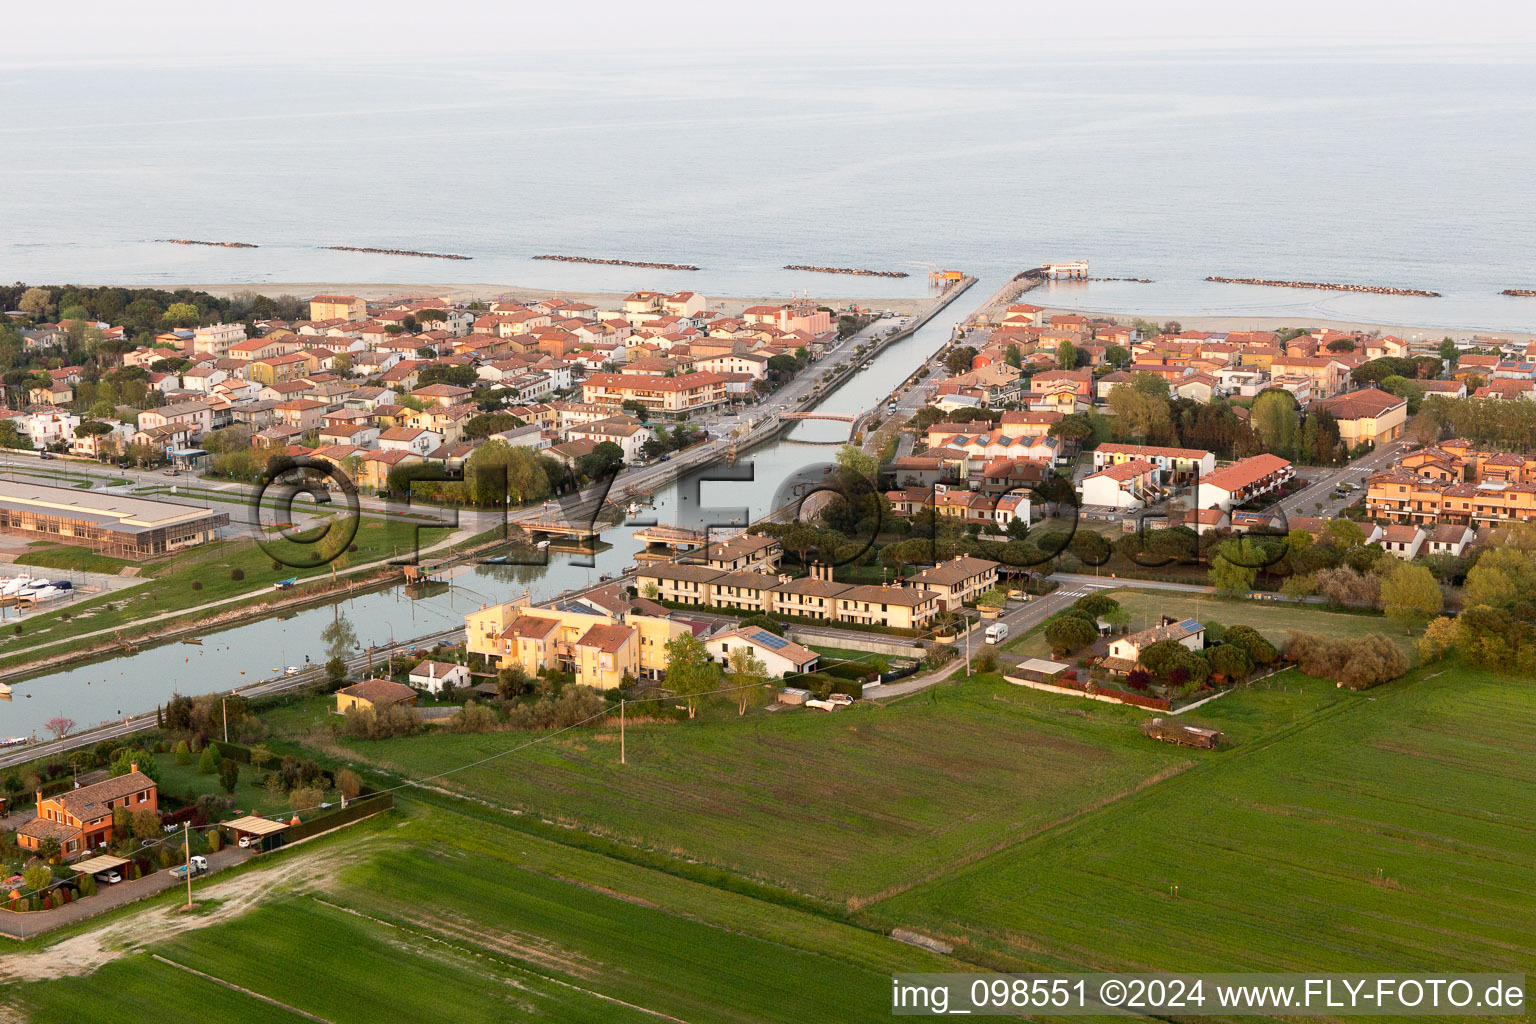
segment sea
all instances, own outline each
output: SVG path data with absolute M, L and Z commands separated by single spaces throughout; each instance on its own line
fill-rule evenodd
M 1100 48 L 1049 43 L 997 46 L 980 39 L 969 48 L 827 46 L 810 53 L 573 54 L 569 47 L 511 47 L 505 56 L 461 58 L 436 50 L 392 61 L 232 59 L 0 68 L 0 278 L 38 283 L 153 285 L 234 282 L 474 282 L 581 291 L 688 288 L 708 295 L 925 296 L 930 269 L 958 269 L 992 280 L 1047 261 L 1089 259 L 1094 277 L 1150 279 L 1054 285 L 1033 301 L 1118 314 L 1271 316 L 1536 332 L 1536 299 L 1500 296 L 1501 288 L 1536 288 L 1536 188 L 1536 58 L 1515 49 L 1450 47 Z M 1442 292 L 1436 299 L 1209 284 L 1209 274 L 1381 285 Z M 699 265 L 696 273 L 535 261 L 543 253 Z M 781 269 L 788 263 L 908 272 L 908 278 L 842 277 Z M 330 244 L 471 255 L 465 262 L 327 250 Z M 166 245 L 168 237 L 250 242 L 255 250 Z

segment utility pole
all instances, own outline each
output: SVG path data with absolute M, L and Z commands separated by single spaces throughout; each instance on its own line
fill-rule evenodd
M 192 877 L 189 842 L 189 822 L 184 822 L 184 846 L 187 898 L 186 906 L 189 910 L 193 906 L 191 881 Z
M 227 719 L 227 696 L 221 699 L 221 708 L 223 720 L 223 739 L 225 743 L 229 742 L 228 736 Z
M 625 700 L 621 697 L 621 765 L 627 765 L 625 739 Z

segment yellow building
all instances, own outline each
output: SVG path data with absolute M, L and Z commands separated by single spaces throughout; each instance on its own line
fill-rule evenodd
M 310 319 L 315 321 L 336 319 L 349 320 L 357 320 L 364 319 L 366 315 L 366 305 L 363 299 L 355 296 L 322 294 L 314 296 L 310 302 Z
M 576 683 L 602 690 L 620 687 L 627 679 L 632 680 L 639 677 L 639 631 L 633 627 L 625 625 L 593 625 L 574 644 Z
M 1337 421 L 1342 442 L 1351 449 L 1363 444 L 1389 443 L 1401 436 L 1407 420 L 1407 400 L 1372 387 L 1342 394 L 1324 401 L 1313 403 L 1310 409 L 1328 411 Z
M 389 680 L 374 678 L 344 688 L 336 692 L 336 712 L 341 715 L 352 709 L 363 710 L 369 709 L 380 710 L 394 705 L 413 706 L 417 703 L 418 695 L 412 688 Z
M 836 597 L 836 617 L 838 621 L 907 629 L 918 628 L 930 622 L 938 612 L 939 595 L 930 590 L 884 586 L 866 585 L 853 587 Z

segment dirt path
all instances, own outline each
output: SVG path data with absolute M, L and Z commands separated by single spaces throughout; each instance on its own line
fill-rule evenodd
M 187 914 L 174 905 L 161 906 L 126 916 L 30 952 L 8 952 L 0 961 L 0 981 L 31 982 L 91 974 L 101 966 L 177 935 L 217 924 L 241 914 L 267 899 L 323 888 L 339 868 L 364 856 L 372 840 L 367 836 L 356 842 L 308 856 L 303 874 L 291 872 L 283 860 L 195 889 L 198 898 L 222 901 L 205 913 Z

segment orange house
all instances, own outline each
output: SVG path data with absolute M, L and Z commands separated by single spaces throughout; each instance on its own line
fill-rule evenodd
M 132 811 L 158 809 L 158 793 L 155 781 L 139 771 L 135 762 L 127 774 L 44 798 L 39 790 L 36 796 L 37 817 L 17 830 L 17 843 L 24 849 L 36 851 L 44 838 L 57 838 L 66 859 L 81 854 L 110 841 L 113 835 L 113 813 L 116 808 L 125 807 Z

